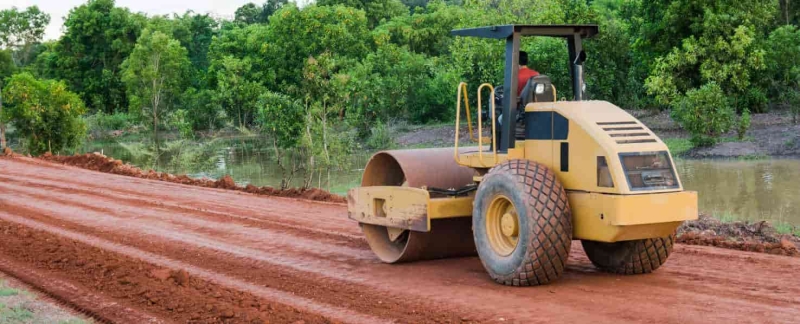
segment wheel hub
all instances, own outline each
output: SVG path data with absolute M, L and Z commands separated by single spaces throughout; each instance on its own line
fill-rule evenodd
M 518 236 L 518 230 L 517 217 L 515 213 L 512 216 L 512 213 L 505 213 L 501 218 L 501 231 L 504 236 L 511 237 Z
M 491 246 L 496 253 L 503 256 L 508 256 L 515 250 L 519 239 L 519 218 L 516 209 L 510 199 L 503 195 L 497 195 L 491 202 L 486 212 L 486 233 Z

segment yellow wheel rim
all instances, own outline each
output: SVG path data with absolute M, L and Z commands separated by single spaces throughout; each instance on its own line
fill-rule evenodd
M 486 215 L 486 227 L 488 239 L 494 251 L 500 255 L 507 256 L 511 254 L 515 249 L 519 240 L 519 218 L 516 209 L 510 199 L 503 195 L 498 195 L 490 202 Z

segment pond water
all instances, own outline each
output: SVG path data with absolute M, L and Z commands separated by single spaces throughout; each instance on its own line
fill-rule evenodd
M 699 191 L 699 211 L 727 220 L 768 220 L 773 222 L 800 225 L 800 160 L 769 159 L 753 161 L 719 160 L 676 160 L 677 169 L 686 190 Z M 159 158 L 155 158 L 154 152 L 141 144 L 129 144 L 112 141 L 99 141 L 87 143 L 85 151 L 100 151 L 109 156 L 127 161 L 141 168 L 199 177 L 217 178 L 229 173 L 241 186 L 249 183 L 259 186 L 281 186 L 281 168 L 277 166 L 271 142 L 261 137 L 231 137 L 199 142 L 179 141 L 168 143 Z M 359 184 L 362 170 L 371 154 L 365 151 L 348 158 L 347 164 L 338 170 L 313 174 L 311 184 L 338 194 L 345 194 L 347 190 Z M 301 170 L 292 178 L 291 186 L 301 186 L 307 173 Z

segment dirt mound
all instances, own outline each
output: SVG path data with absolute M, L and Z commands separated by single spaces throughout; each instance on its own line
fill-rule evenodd
M 800 238 L 790 235 L 781 235 L 768 221 L 750 222 L 740 222 L 724 223 L 713 217 L 701 214 L 698 220 L 686 222 L 678 229 L 678 242 L 685 244 L 711 246 L 738 250 L 773 254 L 780 255 L 800 257 Z
M 4 156 L 13 157 L 20 156 L 16 153 L 8 147 L 5 147 L 2 152 Z
M 102 172 L 154 180 L 164 181 L 188 185 L 241 191 L 256 194 L 263 195 L 305 199 L 309 200 L 342 203 L 346 202 L 345 198 L 316 188 L 307 189 L 293 188 L 282 190 L 266 186 L 258 187 L 249 184 L 243 187 L 236 184 L 231 175 L 226 175 L 217 180 L 205 179 L 194 179 L 184 175 L 176 176 L 172 174 L 150 170 L 146 172 L 134 166 L 98 153 L 89 153 L 81 155 L 67 156 L 54 155 L 46 153 L 38 159 Z

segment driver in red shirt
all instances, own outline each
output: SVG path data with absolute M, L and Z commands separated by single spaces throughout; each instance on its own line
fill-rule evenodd
M 521 51 L 519 53 L 519 64 L 520 68 L 518 74 L 518 95 L 519 95 L 527 83 L 530 78 L 534 77 L 540 74 L 536 71 L 527 67 L 528 61 L 528 57 L 527 52 Z

